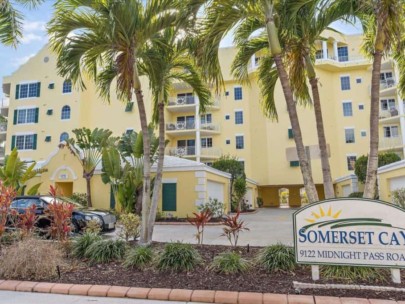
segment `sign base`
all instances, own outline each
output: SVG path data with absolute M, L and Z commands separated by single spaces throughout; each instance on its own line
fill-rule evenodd
M 391 271 L 391 276 L 393 283 L 400 284 L 401 282 L 401 278 L 400 269 L 396 269 L 392 268 Z
M 318 281 L 320 279 L 320 275 L 319 266 L 317 265 L 311 265 L 312 276 L 312 280 L 314 281 Z

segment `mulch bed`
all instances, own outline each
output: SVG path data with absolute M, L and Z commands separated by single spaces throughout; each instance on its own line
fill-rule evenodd
M 213 258 L 220 253 L 231 250 L 229 246 L 220 246 L 206 245 L 202 247 L 195 245 L 205 262 L 192 272 L 184 273 L 164 273 L 151 269 L 142 271 L 125 268 L 118 262 L 102 265 L 89 266 L 85 263 L 72 263 L 71 269 L 62 269 L 61 278 L 53 281 L 55 282 L 81 284 L 115 285 L 132 287 L 165 288 L 242 291 L 253 292 L 292 294 L 322 295 L 348 297 L 378 298 L 382 299 L 405 300 L 405 293 L 397 292 L 382 292 L 366 290 L 313 290 L 309 289 L 297 290 L 293 289 L 293 281 L 312 283 L 310 267 L 300 267 L 292 273 L 286 273 L 270 274 L 264 271 L 254 268 L 247 273 L 234 275 L 223 275 L 214 273 L 207 269 Z M 360 285 L 389 286 L 405 288 L 405 274 L 402 270 L 402 284 L 391 284 L 389 272 L 386 271 L 386 282 L 355 282 Z M 244 258 L 252 260 L 260 248 L 252 247 L 239 247 L 238 250 Z M 348 282 L 322 279 L 316 283 L 350 284 Z M 160 243 L 153 243 L 154 249 L 160 249 L 165 245 Z

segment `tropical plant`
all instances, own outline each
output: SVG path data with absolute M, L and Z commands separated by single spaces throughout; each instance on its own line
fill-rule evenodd
M 218 255 L 214 257 L 213 261 L 210 266 L 210 270 L 220 273 L 226 274 L 226 275 L 246 272 L 249 269 L 250 265 L 249 261 L 243 258 L 236 252 L 226 252 Z
M 5 186 L 3 181 L 0 180 L 0 237 L 2 236 L 6 229 L 6 227 L 8 219 L 9 209 L 14 198 L 15 198 L 16 194 L 15 189 L 10 186 Z
M 348 197 L 355 198 L 362 198 L 363 196 L 363 192 L 352 192 L 354 193 L 350 193 Z
M 392 199 L 393 203 L 399 206 L 404 209 L 405 209 L 405 188 L 399 188 L 401 189 L 397 189 L 393 191 L 392 190 L 391 196 L 392 194 Z
M 178 8 L 180 1 L 168 0 L 123 0 L 119 1 L 111 0 L 78 1 L 74 0 L 61 0 L 55 4 L 56 9 L 54 17 L 51 21 L 49 27 L 52 48 L 58 54 L 57 65 L 59 74 L 84 88 L 82 72 L 89 75 L 96 82 L 100 95 L 109 101 L 112 84 L 116 79 L 116 91 L 118 99 L 126 103 L 130 102 L 135 94 L 139 112 L 139 117 L 143 138 L 143 171 L 142 226 L 141 243 L 148 243 L 150 239 L 150 230 L 148 226 L 150 207 L 151 178 L 150 145 L 150 139 L 139 69 L 139 63 L 144 59 L 141 55 L 143 49 L 149 45 L 160 32 L 175 25 L 179 18 Z
M 367 175 L 368 157 L 369 156 L 364 155 L 362 156 L 361 156 L 356 160 L 354 168 L 355 168 L 355 174 L 357 177 L 359 182 L 364 183 L 366 182 Z M 381 167 L 401 160 L 401 158 L 396 153 L 392 152 L 384 152 L 378 154 L 378 167 Z
M 102 240 L 102 236 L 93 233 L 85 232 L 83 235 L 75 239 L 72 244 L 72 251 L 71 251 L 73 256 L 80 259 L 84 258 L 86 250 L 87 250 L 90 245 L 94 243 Z
M 239 237 L 239 233 L 243 231 L 249 231 L 249 228 L 246 227 L 244 221 L 243 221 L 239 219 L 240 214 L 240 210 L 234 215 L 227 215 L 223 221 L 222 223 L 225 227 L 223 228 L 223 232 L 222 236 L 226 236 L 229 241 L 231 245 L 231 246 L 236 247 L 238 242 Z
M 136 268 L 141 270 L 150 265 L 153 259 L 153 253 L 152 249 L 148 246 L 138 246 L 129 250 L 125 257 L 124 264 L 123 262 L 124 267 L 131 268 Z
M 115 260 L 120 260 L 124 257 L 126 250 L 126 245 L 125 241 L 119 240 L 102 240 L 91 243 L 85 252 L 84 257 L 88 259 L 91 264 L 95 264 L 98 263 L 102 264 L 111 262 Z
M 156 267 L 161 271 L 173 271 L 177 272 L 186 271 L 190 271 L 194 269 L 202 261 L 200 256 L 196 249 L 191 246 L 193 245 L 177 242 L 175 243 L 170 243 L 166 244 L 162 252 L 158 255 L 157 259 L 157 263 Z
M 180 38 L 178 27 L 170 27 L 156 35 L 151 44 L 141 50 L 141 56 L 143 59 L 140 65 L 140 72 L 148 77 L 150 86 L 153 96 L 153 122 L 159 126 L 159 142 L 157 168 L 153 186 L 152 202 L 147 211 L 148 217 L 146 226 L 147 232 L 147 241 L 150 242 L 152 237 L 160 193 L 161 193 L 162 175 L 164 159 L 164 151 L 166 143 L 165 138 L 165 124 L 164 105 L 168 103 L 169 92 L 171 85 L 175 82 L 182 82 L 191 87 L 198 98 L 199 111 L 203 113 L 210 102 L 210 91 L 202 80 L 200 73 L 190 55 L 188 49 L 188 41 Z
M 286 246 L 282 244 L 272 245 L 261 249 L 256 258 L 256 264 L 264 269 L 269 272 L 289 272 L 294 270 L 296 266 L 295 261 L 295 255 L 294 248 Z
M 138 215 L 131 213 L 127 213 L 129 214 L 123 214 L 120 216 L 120 220 L 119 222 L 122 228 L 121 233 L 123 238 L 128 242 L 130 238 L 134 239 L 134 240 L 138 237 L 140 233 L 139 229 L 141 221 L 140 217 Z
M 390 0 L 367 0 L 365 1 L 359 1 L 357 15 L 362 22 L 365 37 L 363 46 L 363 50 L 367 56 L 373 60 L 371 87 L 370 122 L 370 145 L 366 179 L 364 193 L 364 198 L 373 198 L 376 191 L 377 172 L 378 166 L 379 126 L 380 90 L 380 77 L 382 60 L 384 56 L 393 55 L 397 62 L 400 72 L 405 68 L 405 57 L 403 54 L 403 34 L 405 30 L 405 24 L 404 20 L 405 10 L 404 1 Z M 400 92 L 403 96 L 405 87 L 405 79 L 402 73 L 398 74 Z
M 16 226 L 22 231 L 22 235 L 23 237 L 27 237 L 31 235 L 34 232 L 36 223 L 37 223 L 38 219 L 36 212 L 37 206 L 33 205 L 26 209 L 25 209 L 24 213 L 22 213 L 18 214 L 17 220 L 17 224 Z
M 193 218 L 188 218 L 187 221 L 192 225 L 196 227 L 197 231 L 197 233 L 195 234 L 198 244 L 203 244 L 204 235 L 204 231 L 205 225 L 209 222 L 212 217 L 212 212 L 208 209 L 204 209 L 206 210 L 201 211 L 198 213 L 194 213 L 193 212 L 194 216 Z
M 84 207 L 87 207 L 87 194 L 85 193 L 73 193 L 68 199 Z
M 216 198 L 214 199 L 210 197 L 208 201 L 209 202 L 206 202 L 197 207 L 198 211 L 200 212 L 208 210 L 210 210 L 212 214 L 212 218 L 215 219 L 219 219 L 223 217 L 224 213 L 224 204 L 217 199 Z
M 247 191 L 247 188 L 246 177 L 244 173 L 243 176 L 237 178 L 234 183 L 234 195 L 233 199 L 237 208 L 237 210 L 245 211 L 249 208 L 248 207 L 244 202 L 244 198 Z
M 35 170 L 36 163 L 34 162 L 28 166 L 26 162 L 20 160 L 17 149 L 15 147 L 11 152 L 9 156 L 6 157 L 4 166 L 0 168 L 0 180 L 2 180 L 5 186 L 9 186 L 14 188 L 18 195 L 36 195 L 41 184 L 41 183 L 36 184 L 26 191 L 27 182 L 33 178 L 39 173 L 46 171 L 44 170 Z
M 107 145 L 109 138 L 112 134 L 111 130 L 97 128 L 93 130 L 84 127 L 82 128 L 72 130 L 76 138 L 69 138 L 65 143 L 61 143 L 60 147 L 64 148 L 66 146 L 69 150 L 79 161 L 83 170 L 83 177 L 86 181 L 87 199 L 87 203 L 88 207 L 92 207 L 91 190 L 91 179 L 97 166 L 101 163 L 102 153 L 103 148 Z
M 345 266 L 323 266 L 321 269 L 321 275 L 326 278 L 335 280 L 337 279 L 345 281 L 350 283 L 362 281 L 368 282 L 372 281 L 377 282 L 387 282 L 386 276 L 387 277 L 383 270 L 367 267 Z
M 102 228 L 99 221 L 93 219 L 91 220 L 86 222 L 85 232 L 88 233 L 99 234 L 102 230 Z
M 15 7 L 18 5 L 22 5 L 31 9 L 35 8 L 45 1 L 43 0 L 2 0 L 0 3 L 0 43 L 1 43 L 7 46 L 11 46 L 16 47 L 20 41 L 23 35 L 22 30 L 23 19 L 24 17 L 22 13 Z

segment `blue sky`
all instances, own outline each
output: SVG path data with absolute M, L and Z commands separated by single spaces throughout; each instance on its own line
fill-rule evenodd
M 28 59 L 36 54 L 48 41 L 46 34 L 46 24 L 50 19 L 52 15 L 52 6 L 54 1 L 50 0 L 46 0 L 40 7 L 35 10 L 28 11 L 22 7 L 18 7 L 25 17 L 22 43 L 16 49 L 8 47 L 5 47 L 0 44 L 0 60 L 1 64 L 0 69 L 0 82 L 2 83 L 3 76 L 9 75 L 17 69 L 21 65 L 28 61 Z M 336 23 L 333 27 L 344 33 L 356 33 L 360 32 L 360 29 L 351 25 Z M 228 36 L 222 43 L 223 46 L 228 46 L 232 44 L 232 37 Z M 4 96 L 0 85 L 0 97 Z

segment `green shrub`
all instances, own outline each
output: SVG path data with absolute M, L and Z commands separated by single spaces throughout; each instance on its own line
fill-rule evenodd
M 257 205 L 259 208 L 263 207 L 263 205 L 264 203 L 262 198 L 261 197 L 257 197 L 256 201 L 257 199 Z
M 200 256 L 196 249 L 195 249 L 189 244 L 185 244 L 179 242 L 166 244 L 163 251 L 159 255 L 157 261 L 157 268 L 161 271 L 174 271 L 178 272 L 183 271 L 189 271 L 195 268 L 202 261 Z
M 77 258 L 83 258 L 88 247 L 94 243 L 102 240 L 102 237 L 96 234 L 92 233 L 88 233 L 86 232 L 85 234 L 75 239 L 72 245 L 72 255 Z
M 405 209 L 405 188 L 402 188 L 392 191 L 392 195 L 393 203 Z
M 371 282 L 385 282 L 386 280 L 382 270 L 366 267 L 342 266 L 322 266 L 321 269 L 321 276 L 326 278 L 333 279 L 338 279 L 346 281 L 351 283 L 352 282 L 364 281 Z
M 133 268 L 142 269 L 146 267 L 152 262 L 153 256 L 153 252 L 151 248 L 146 246 L 139 246 L 132 249 L 126 254 L 125 259 L 123 265 L 128 268 Z
M 85 232 L 88 233 L 98 234 L 100 233 L 102 229 L 100 224 L 97 220 L 91 219 L 93 220 L 87 221 L 85 229 Z
M 210 264 L 210 269 L 216 272 L 225 274 L 229 274 L 242 273 L 249 269 L 250 264 L 247 260 L 241 257 L 238 253 L 234 252 L 226 252 L 222 253 L 215 257 L 211 265 Z
M 348 195 L 350 196 L 347 197 L 356 198 L 363 198 L 363 192 L 354 192 Z
M 123 214 L 121 215 L 119 223 L 121 224 L 122 229 L 121 234 L 120 236 L 124 238 L 127 242 L 130 238 L 135 239 L 139 236 L 139 228 L 141 223 L 141 219 L 138 215 L 131 213 L 127 213 L 129 214 Z
M 212 218 L 222 218 L 222 217 L 224 214 L 225 208 L 224 204 L 217 199 L 215 199 L 209 198 L 209 201 L 204 203 L 196 208 L 201 212 L 208 210 L 210 210 L 212 214 Z
M 93 243 L 89 246 L 85 252 L 85 257 L 89 259 L 89 262 L 93 264 L 98 263 L 108 263 L 115 260 L 119 260 L 123 258 L 125 254 L 126 248 L 126 243 L 121 240 L 101 240 Z
M 256 258 L 257 264 L 261 267 L 270 272 L 289 271 L 293 271 L 296 265 L 295 262 L 295 257 L 294 248 L 286 246 L 282 244 L 275 244 L 277 245 L 272 245 L 262 249 L 258 254 Z
M 83 206 L 83 207 L 87 207 L 87 194 L 85 193 L 74 193 L 68 198 L 72 201 Z

